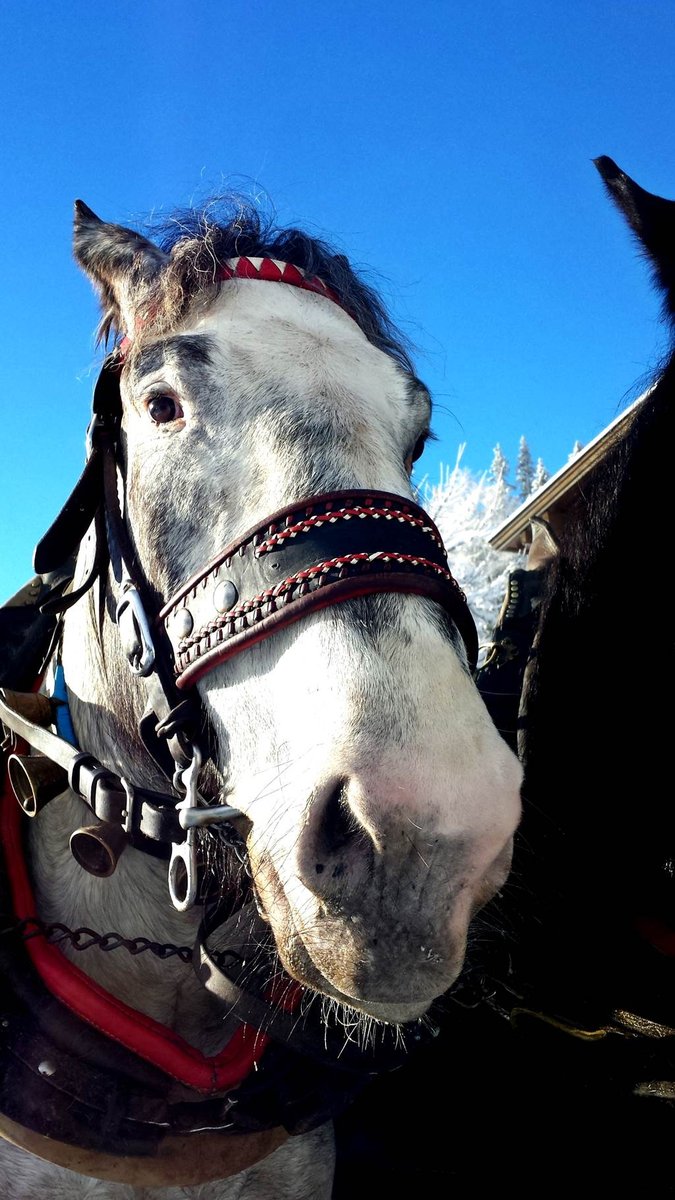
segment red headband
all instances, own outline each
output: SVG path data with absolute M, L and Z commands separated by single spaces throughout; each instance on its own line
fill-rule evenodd
M 310 276 L 301 268 L 289 263 L 264 257 L 239 256 L 235 258 L 228 259 L 219 267 L 216 278 L 227 281 L 234 278 L 260 280 L 286 283 L 324 296 L 339 306 L 353 319 L 352 315 L 343 305 L 336 292 L 317 276 Z M 132 341 L 131 335 L 126 334 L 120 343 L 119 349 L 122 355 L 125 355 Z
M 301 268 L 289 263 L 269 258 L 241 256 L 224 261 L 219 270 L 218 277 L 225 280 L 237 278 L 282 282 L 323 295 L 342 307 L 341 301 L 335 292 L 317 276 L 310 276 Z

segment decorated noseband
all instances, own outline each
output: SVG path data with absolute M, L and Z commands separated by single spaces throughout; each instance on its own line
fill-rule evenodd
M 441 535 L 429 515 L 413 501 L 388 492 L 357 489 L 323 494 L 300 501 L 273 514 L 225 549 L 202 570 L 192 577 L 164 607 L 159 615 L 173 648 L 177 687 L 187 688 L 217 665 L 308 614 L 352 598 L 375 593 L 405 593 L 429 597 L 440 604 L 455 623 L 465 643 L 470 667 L 475 667 L 478 646 L 475 625 L 464 594 L 449 570 Z

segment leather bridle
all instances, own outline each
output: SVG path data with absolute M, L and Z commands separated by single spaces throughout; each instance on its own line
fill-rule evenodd
M 116 623 L 130 670 L 144 682 L 147 706 L 138 726 L 143 745 L 169 782 L 166 792 L 143 788 L 117 775 L 63 734 L 58 698 L 36 695 L 28 706 L 26 694 L 0 688 L 0 720 L 17 742 L 9 761 L 10 782 L 24 812 L 31 817 L 68 786 L 83 799 L 97 820 L 94 856 L 86 829 L 75 832 L 70 844 L 78 863 L 96 874 L 110 874 L 126 844 L 169 861 L 169 887 L 174 905 L 182 912 L 199 899 L 198 828 L 215 822 L 243 847 L 237 827 L 237 810 L 205 798 L 199 772 L 210 756 L 196 681 L 219 664 L 311 613 L 359 596 L 393 593 L 413 594 L 434 601 L 455 625 L 465 645 L 469 670 L 476 668 L 477 632 L 464 595 L 449 570 L 441 535 L 428 514 L 411 499 L 375 489 L 346 489 L 303 498 L 268 517 L 230 544 L 164 602 L 140 566 L 120 505 L 118 480 L 122 472 L 120 379 L 125 351 L 118 348 L 105 362 L 95 387 L 86 466 L 68 501 L 34 551 L 37 576 L 58 581 L 45 598 L 40 588 L 40 610 L 55 622 L 45 664 L 58 646 L 61 615 L 111 571 L 117 594 Z M 275 1040 L 257 1069 L 262 1088 L 252 1074 L 208 1121 L 210 1129 L 268 1129 L 280 1124 L 296 1133 L 333 1115 L 367 1078 L 401 1064 L 412 1044 L 434 1034 L 432 1021 L 412 1023 L 403 1036 L 346 1051 L 341 1027 L 332 1035 L 324 1018 L 298 1016 L 303 989 L 286 990 L 287 1003 L 281 1004 L 269 993 L 270 957 L 262 952 L 270 933 L 250 902 L 232 914 L 208 904 L 194 949 L 194 966 L 202 985 Z M 237 259 L 224 266 L 222 278 L 257 278 L 289 283 L 340 301 L 326 286 L 290 266 L 263 259 Z M 70 1094 L 77 1108 L 91 1091 L 91 1066 L 79 1045 L 105 1027 L 83 1014 L 86 1026 L 76 1022 L 64 1062 L 73 1079 Z M 58 768 L 56 784 L 46 793 L 35 794 L 22 784 L 22 754 L 28 746 Z M 87 1118 L 74 1115 L 72 1130 L 47 1117 L 35 1127 L 70 1144 L 86 1144 Z M 144 1091 L 138 1106 L 146 1124 L 135 1126 L 146 1152 L 153 1140 L 154 1098 Z M 25 970 L 18 943 L 4 961 L 17 997 L 25 990 Z M 114 1073 L 115 1045 L 110 1052 L 103 1032 L 95 1055 Z M 40 1022 L 55 1001 L 42 990 L 34 1003 Z M 30 1065 L 18 1091 L 34 1087 L 40 1071 Z M 5 1113 L 34 1128 L 20 1104 L 10 1112 L 5 1101 Z M 255 943 L 258 974 L 253 978 L 246 941 Z M 93 1136 L 99 1149 L 107 1145 L 106 1120 Z M 165 1128 L 175 1130 L 184 1118 L 168 1114 Z M 195 1123 L 182 1128 L 194 1131 L 202 1118 L 195 1106 Z M 149 1051 L 142 1051 L 145 1062 L 158 1062 Z M 126 1154 L 131 1143 L 125 1133 L 121 1143 Z M 216 1080 L 206 1091 L 224 1092 Z M 129 1083 L 119 1084 L 126 1097 Z
M 465 596 L 450 572 L 441 536 L 431 517 L 411 499 L 376 489 L 349 489 L 307 497 L 270 515 L 220 552 L 161 606 L 139 563 L 120 507 L 119 494 L 122 355 L 117 351 L 107 358 L 95 387 L 87 466 L 65 506 L 36 548 L 34 563 L 39 575 L 55 571 L 89 538 L 88 563 L 82 583 L 44 601 L 42 610 L 58 614 L 80 599 L 109 564 L 120 592 L 115 616 L 130 671 L 144 681 L 148 704 L 138 728 L 146 749 L 171 783 L 171 792 L 161 793 L 134 786 L 46 730 L 13 717 L 6 699 L 0 698 L 0 717 L 32 746 L 64 767 L 71 787 L 110 830 L 110 840 L 162 856 L 170 853 L 169 885 L 173 903 L 181 912 L 192 905 L 198 896 L 197 827 L 237 816 L 227 805 L 210 806 L 199 793 L 198 776 L 209 755 L 203 736 L 205 721 L 194 683 L 217 665 L 311 613 L 358 596 L 387 593 L 415 594 L 431 599 L 445 611 L 461 634 L 471 670 L 477 659 L 477 633 Z

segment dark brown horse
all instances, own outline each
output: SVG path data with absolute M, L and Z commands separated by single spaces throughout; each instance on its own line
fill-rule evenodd
M 579 497 L 578 518 L 567 527 L 548 573 L 541 615 L 520 713 L 520 745 L 524 771 L 524 817 L 516 839 L 513 874 L 502 895 L 485 911 L 483 938 L 474 942 L 462 983 L 452 991 L 440 1037 L 414 1066 L 381 1083 L 341 1124 L 343 1152 L 336 1196 L 346 1196 L 353 1179 L 377 1178 L 383 1191 L 397 1187 L 424 1194 L 486 1195 L 509 1180 L 519 1196 L 675 1194 L 672 1151 L 675 1128 L 675 837 L 671 769 L 673 640 L 667 605 L 671 592 L 667 550 L 673 509 L 671 465 L 675 438 L 675 356 L 671 352 L 629 425 Z M 608 192 L 629 224 L 663 294 L 665 319 L 672 325 L 675 312 L 675 203 L 647 193 L 605 156 L 595 162 Z

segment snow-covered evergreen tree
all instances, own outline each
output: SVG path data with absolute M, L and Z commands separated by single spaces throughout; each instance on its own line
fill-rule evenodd
M 535 469 L 532 484 L 532 493 L 538 491 L 549 480 L 550 475 L 544 464 L 542 459 L 538 457 Z
M 462 466 L 461 461 L 465 446 L 460 445 L 454 468 L 442 467 L 440 481 L 432 486 L 425 479 L 419 487 L 420 501 L 438 526 L 446 546 L 451 571 L 464 591 L 478 630 L 479 643 L 483 646 L 490 641 L 505 594 L 508 573 L 516 567 L 524 565 L 522 557 L 512 552 L 496 551 L 487 541 L 494 530 L 519 505 L 512 488 L 507 484 L 508 463 L 497 447 L 505 468 L 494 471 L 495 458 L 491 470 L 478 477 Z
M 516 480 L 518 495 L 521 501 L 525 501 L 531 493 L 533 489 L 534 471 L 534 466 L 531 453 L 528 444 L 524 435 L 520 439 L 516 470 Z
M 508 485 L 509 463 L 502 450 L 499 442 L 494 446 L 492 462 L 489 471 L 489 476 L 492 481 L 497 484 L 504 484 Z M 461 455 L 463 447 L 459 454 Z

